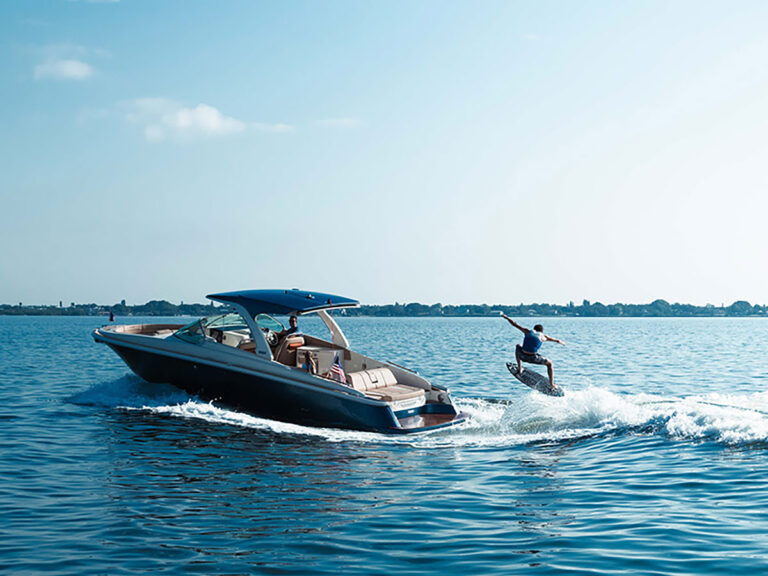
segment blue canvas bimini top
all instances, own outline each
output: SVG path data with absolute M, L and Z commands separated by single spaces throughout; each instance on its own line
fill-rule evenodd
M 323 309 L 353 307 L 359 306 L 359 301 L 337 295 L 293 289 L 291 290 L 247 290 L 207 295 L 208 299 L 224 303 L 238 304 L 242 306 L 253 316 L 260 313 L 273 314 L 301 314 Z

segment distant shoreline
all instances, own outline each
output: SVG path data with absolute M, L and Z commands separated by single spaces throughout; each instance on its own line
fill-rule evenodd
M 351 317 L 495 317 L 502 312 L 513 317 L 732 317 L 768 317 L 768 305 L 753 305 L 745 301 L 738 301 L 728 306 L 698 306 L 657 300 L 648 304 L 604 304 L 585 300 L 579 305 L 572 303 L 562 305 L 541 303 L 512 305 L 490 305 L 484 304 L 452 305 L 409 303 L 398 303 L 387 305 L 366 305 L 356 308 L 341 310 L 339 314 Z M 114 305 L 76 304 L 54 306 L 16 305 L 0 304 L 0 316 L 109 316 L 111 312 L 116 316 L 203 316 L 221 313 L 227 307 L 208 304 L 176 304 L 163 300 L 154 300 L 141 305 L 127 305 L 123 302 Z

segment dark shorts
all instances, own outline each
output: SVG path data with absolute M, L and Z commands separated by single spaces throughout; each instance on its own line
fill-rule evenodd
M 516 355 L 524 362 L 543 365 L 547 363 L 548 359 L 544 357 L 537 353 L 530 353 L 523 350 L 521 345 L 517 344 L 516 347 Z

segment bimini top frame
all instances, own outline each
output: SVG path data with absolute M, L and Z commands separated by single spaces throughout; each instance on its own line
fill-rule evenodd
M 236 304 L 247 310 L 250 315 L 255 316 L 260 313 L 282 315 L 294 314 L 299 315 L 326 309 L 358 307 L 359 301 L 341 296 L 330 294 L 292 289 L 290 290 L 248 290 L 213 294 L 207 295 L 208 299 L 228 304 Z
M 289 290 L 249 290 L 207 295 L 208 299 L 231 305 L 245 318 L 251 329 L 256 344 L 257 354 L 272 359 L 272 354 L 261 331 L 255 326 L 254 319 L 258 314 L 298 315 L 316 312 L 331 333 L 331 340 L 334 345 L 344 348 L 349 348 L 349 342 L 336 322 L 326 311 L 330 309 L 358 307 L 360 301 L 336 295 L 293 289 Z

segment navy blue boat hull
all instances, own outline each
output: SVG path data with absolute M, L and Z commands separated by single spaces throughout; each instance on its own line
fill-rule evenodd
M 137 375 L 150 382 L 169 383 L 204 400 L 260 417 L 308 426 L 342 428 L 388 433 L 409 433 L 453 425 L 465 420 L 465 415 L 456 413 L 451 405 L 430 404 L 396 415 L 387 405 L 362 402 L 350 396 L 331 394 L 324 390 L 277 381 L 252 373 L 244 373 L 145 351 L 108 342 L 107 343 Z M 412 417 L 422 414 L 437 414 L 446 416 L 440 424 L 403 428 L 398 425 L 398 417 Z

